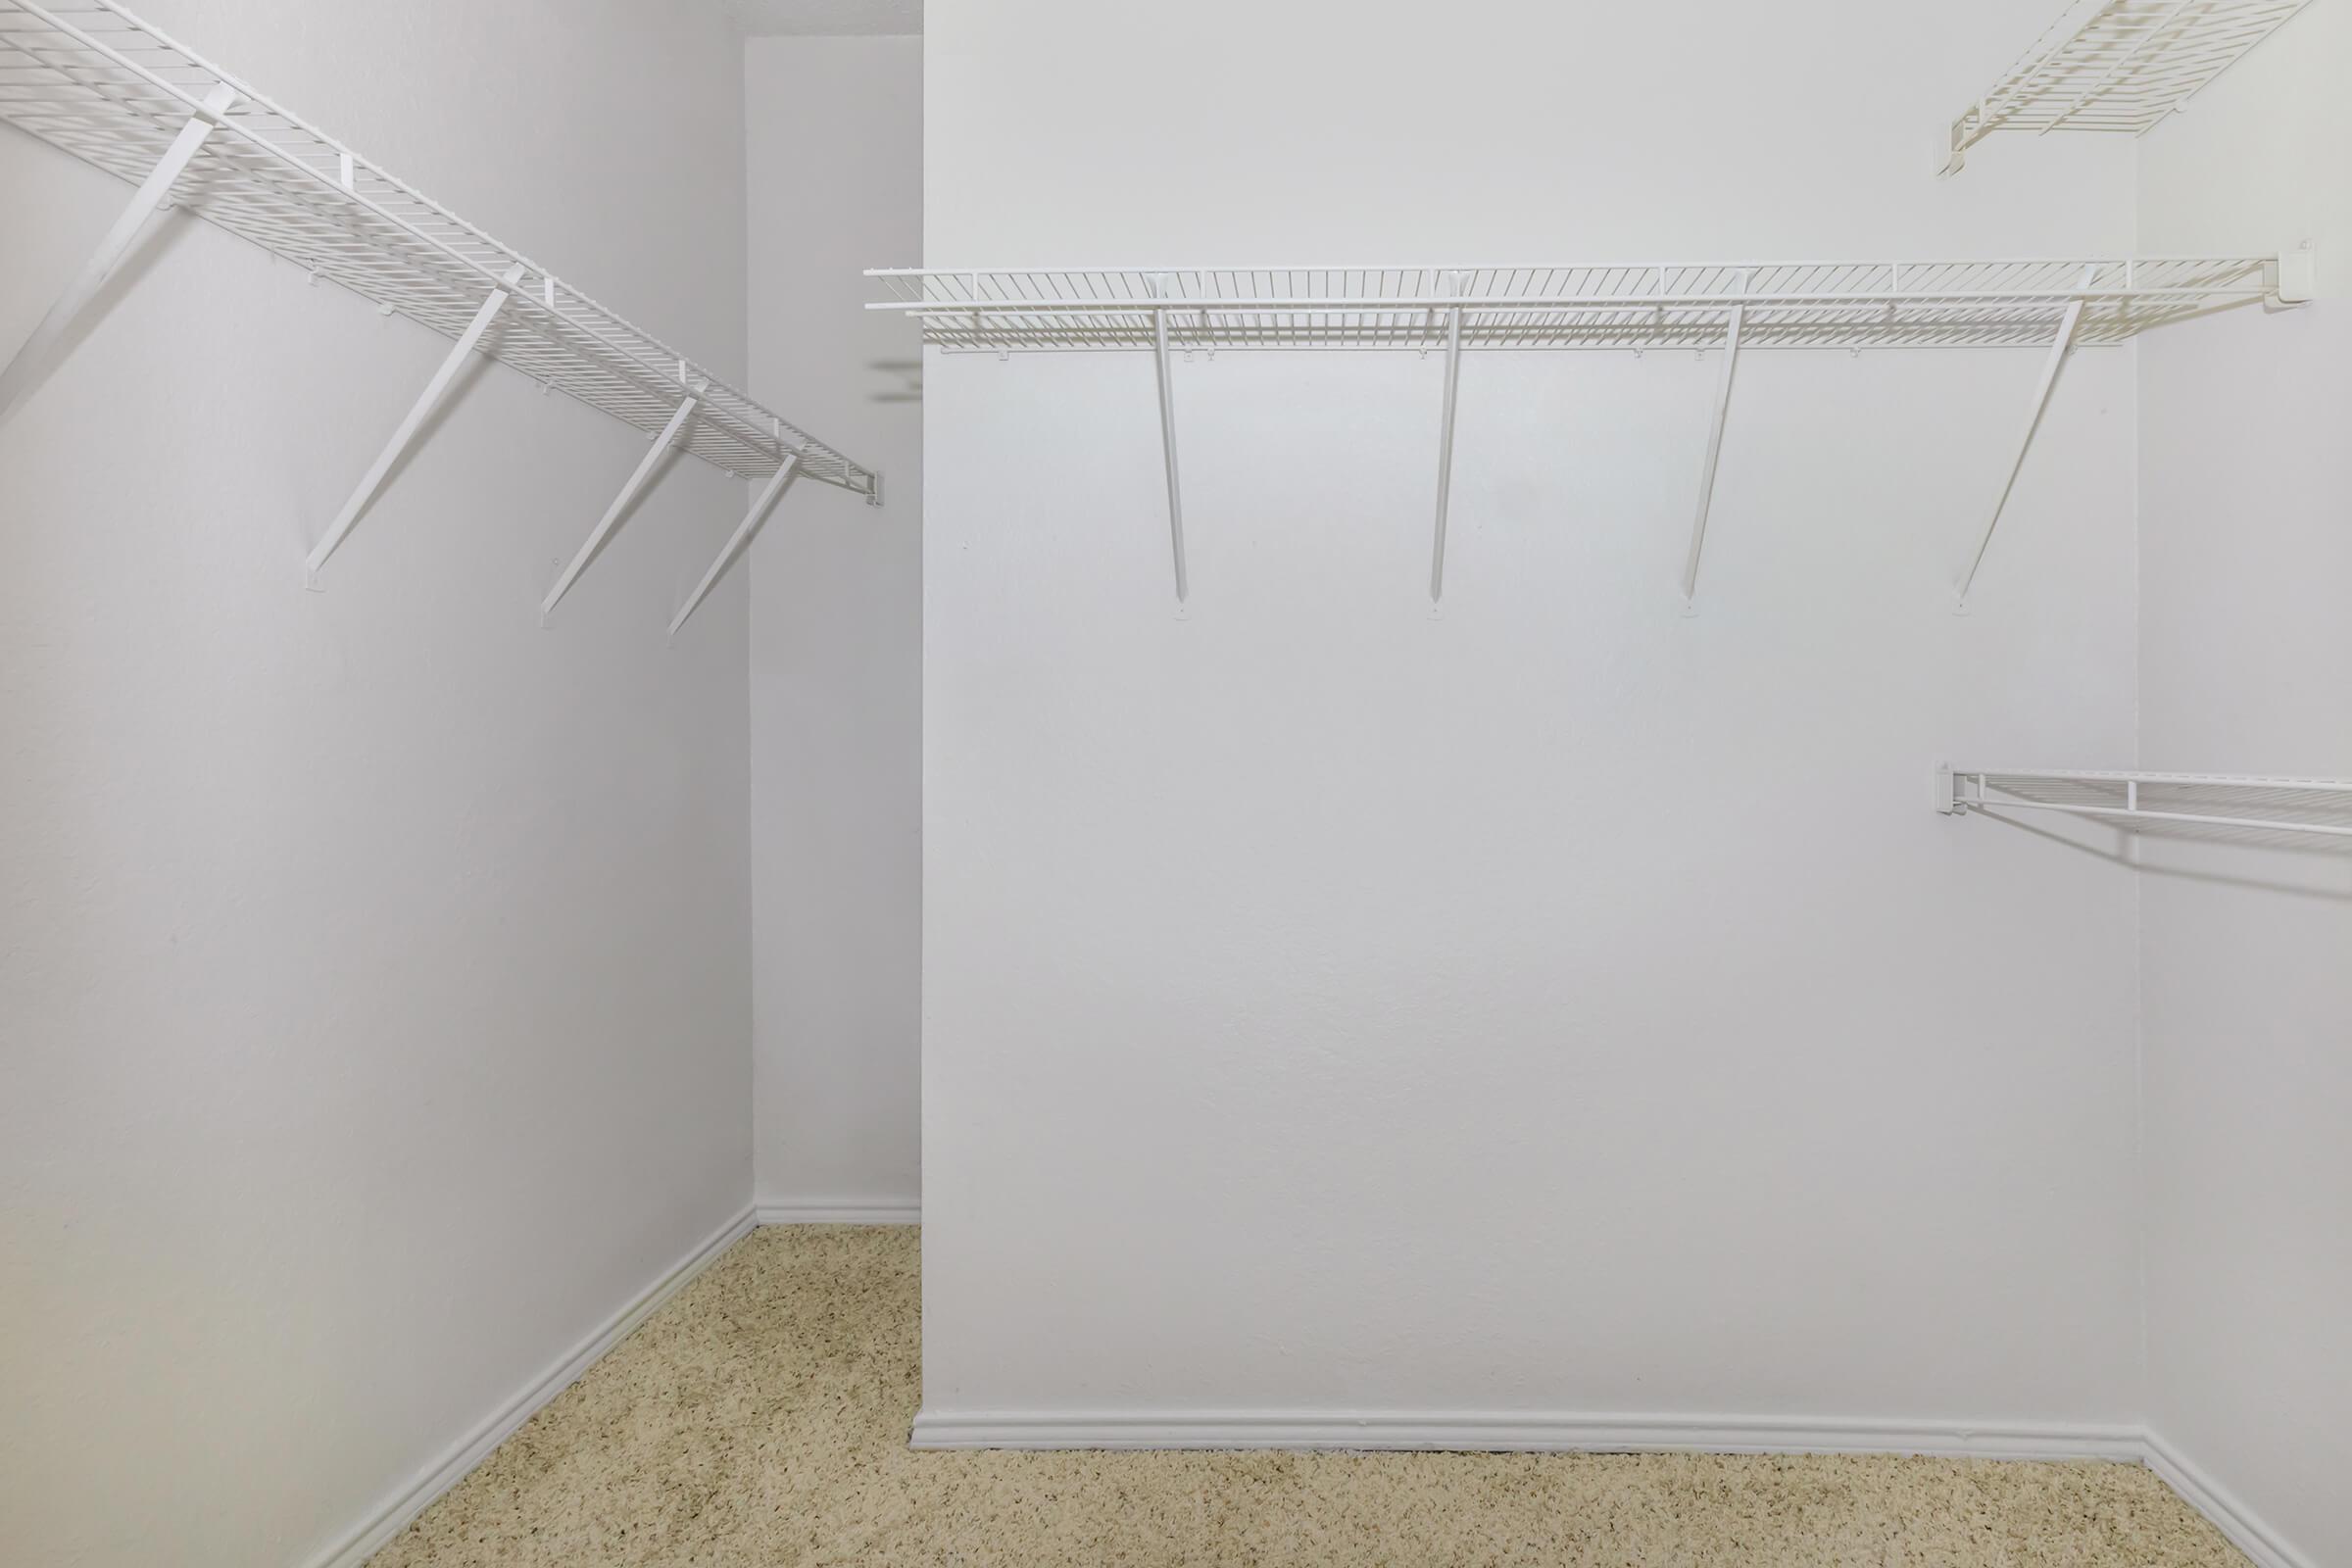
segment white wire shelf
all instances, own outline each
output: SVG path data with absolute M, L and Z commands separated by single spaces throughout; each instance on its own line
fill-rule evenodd
M 663 432 L 689 391 L 697 405 L 678 436 L 685 452 L 741 478 L 770 478 L 787 459 L 811 479 L 875 496 L 875 475 L 519 254 L 490 237 L 108 0 L 0 0 L 0 118 L 133 183 L 153 182 L 191 135 L 197 140 L 157 191 L 221 227 L 376 304 L 479 349 L 545 384 L 651 433 Z M 493 293 L 504 295 L 487 324 L 477 318 Z
M 2258 833 L 2352 840 L 2352 781 L 2156 772 L 1970 769 L 1942 766 L 1935 775 L 1936 806 L 1946 814 L 2032 812 L 2055 812 L 2110 821 L 2132 830 L 2225 829 Z
M 2045 355 L 2026 419 L 1955 595 L 1962 610 L 2066 357 L 2076 346 L 2119 344 L 2153 325 L 2242 304 L 2298 302 L 2309 296 L 2308 255 L 2291 267 L 2267 257 L 1587 264 L 1530 267 L 1290 267 L 1132 269 L 869 269 L 888 298 L 867 307 L 915 317 L 928 344 L 948 353 L 1150 351 L 1154 357 L 1167 486 L 1170 542 L 1179 613 L 1189 596 L 1170 351 L 1413 350 L 1445 356 L 1429 595 L 1433 609 L 1443 597 L 1457 388 L 1464 350 L 1723 350 L 1681 590 L 1685 611 L 1691 613 L 1737 361 L 1742 349 L 2038 347 Z
M 928 342 L 953 353 L 1153 349 L 1162 320 L 1170 347 L 1189 350 L 1442 348 L 1456 319 L 1462 349 L 1708 349 L 1724 345 L 1737 311 L 1742 348 L 1884 348 L 2046 345 L 2074 304 L 2082 304 L 2075 344 L 2114 344 L 2163 322 L 2273 294 L 2277 261 L 2263 257 L 2156 257 L 2136 259 L 1756 262 L 1486 267 L 1312 267 L 1004 270 L 869 270 L 889 297 L 868 307 L 916 317 Z
M 2067 130 L 2138 134 L 2151 128 L 2304 7 L 2310 0 L 2074 0 L 2046 32 L 1952 125 L 1946 174 L 1961 169 L 1967 150 L 1991 132 Z

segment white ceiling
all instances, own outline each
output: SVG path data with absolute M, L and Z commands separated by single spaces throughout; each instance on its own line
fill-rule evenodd
M 865 35 L 919 34 L 922 30 L 922 0 L 723 0 L 748 35 Z

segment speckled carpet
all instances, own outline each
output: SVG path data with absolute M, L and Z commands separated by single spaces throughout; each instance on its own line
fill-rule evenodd
M 1851 1457 L 909 1451 L 906 1440 L 918 1397 L 917 1235 L 911 1228 L 796 1227 L 756 1231 L 655 1315 L 372 1559 L 375 1568 L 650 1565 L 923 1565 L 927 1568 L 1226 1568 L 1506 1564 L 1673 1568 L 2246 1568 L 2245 1558 L 2151 1474 L 2137 1466 Z

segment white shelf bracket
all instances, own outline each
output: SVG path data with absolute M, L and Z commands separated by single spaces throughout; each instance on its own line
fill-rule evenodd
M 1189 595 L 1189 579 L 1183 527 L 1178 456 L 1167 335 L 1167 307 L 1163 304 L 1153 310 L 1154 354 L 1168 500 L 1168 511 L 1176 598 L 1181 608 Z M 1167 298 L 1163 278 L 1153 278 L 1152 286 L 1154 297 Z
M 1965 611 L 1967 599 L 2019 473 L 2083 313 L 2085 301 L 2079 297 L 2070 301 L 2044 363 L 2019 441 L 1957 592 L 1957 608 Z M 2088 290 L 2095 275 L 2096 266 L 2085 267 L 2079 287 Z
M 1724 355 L 1718 379 L 1694 520 L 1683 573 L 1682 590 L 1686 613 L 1692 612 L 1703 547 L 1744 318 L 1744 303 L 1732 306 L 1728 317 Z
M 2269 291 L 2270 304 L 2287 306 L 2308 303 L 2317 296 L 2317 253 L 2312 241 L 2307 239 L 2282 251 L 2275 265 L 2275 282 Z
M 1429 590 L 1432 606 L 1442 602 L 1457 399 L 1460 346 L 1461 309 L 1457 306 L 1446 310 L 1446 359 L 1435 518 Z M 1449 279 L 1448 293 L 1458 292 Z
M 669 634 L 673 637 L 750 542 L 797 467 L 798 455 L 787 455 L 755 499 L 750 510 L 669 625 Z
M 231 87 L 220 84 L 206 97 L 201 108 L 183 125 L 67 288 L 0 371 L 0 420 L 5 420 L 13 412 L 58 342 L 119 269 L 142 233 L 150 218 L 165 204 L 176 179 L 202 148 L 237 96 Z
M 686 397 L 651 445 L 596 526 L 543 601 L 542 623 L 585 569 L 623 516 L 698 406 L 699 394 Z
M 507 302 L 522 277 L 523 268 L 518 264 L 506 271 L 499 287 L 494 288 L 450 350 L 420 395 L 310 555 L 306 563 L 309 585 L 317 588 L 318 569 L 340 544 L 447 392 L 456 375 Z
M 1932 784 L 1932 800 L 1936 809 L 1942 814 L 1960 814 L 1965 808 L 1958 792 L 1956 777 L 1949 763 L 1937 765 Z

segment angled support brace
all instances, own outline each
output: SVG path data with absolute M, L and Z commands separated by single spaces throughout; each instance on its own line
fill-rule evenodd
M 1181 609 L 1190 593 L 1182 515 L 1178 457 L 1167 336 L 1167 310 L 1163 307 L 1153 312 L 1157 384 L 1168 495 L 1168 509 L 1176 597 Z
M 1705 535 L 1743 324 L 1745 305 L 1734 305 L 1729 314 L 1723 362 L 1716 391 L 1696 511 L 1682 580 L 1686 613 L 1692 611 Z
M 342 542 L 448 390 L 459 371 L 521 279 L 523 270 L 519 265 L 511 268 L 474 315 L 389 441 L 310 554 L 306 564 L 309 587 L 318 587 L 318 570 Z
M 1461 312 L 1458 306 L 1447 310 L 1446 359 L 1436 509 L 1430 580 L 1430 597 L 1433 607 L 1442 600 L 1457 397 L 1461 323 Z
M 673 637 L 749 543 L 795 470 L 798 463 L 798 454 L 787 456 L 757 496 L 746 515 L 670 624 L 669 632 Z
M 0 368 L 0 421 L 10 415 L 70 326 L 119 269 L 153 215 L 167 199 L 175 180 L 197 155 L 237 96 L 224 84 L 208 95 L 200 112 L 187 121 L 70 284 L 4 368 Z
M 699 394 L 684 398 L 580 549 L 562 573 L 542 604 L 542 622 L 579 577 L 620 520 L 697 407 Z
M 1956 608 L 1965 612 L 1967 599 L 1999 519 L 2012 491 L 2082 315 L 2085 302 L 2079 297 L 2068 304 L 2039 377 L 2020 439 L 1958 590 Z M 2091 285 L 2096 268 L 2085 268 L 2080 286 L 2086 289 Z

